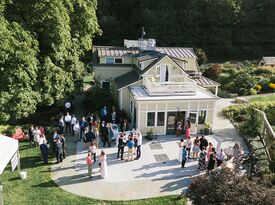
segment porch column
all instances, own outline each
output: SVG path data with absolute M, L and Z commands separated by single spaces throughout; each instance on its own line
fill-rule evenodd
M 215 96 L 218 96 L 218 86 L 215 86 Z

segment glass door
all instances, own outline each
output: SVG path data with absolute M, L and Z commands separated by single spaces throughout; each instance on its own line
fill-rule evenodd
M 175 134 L 176 132 L 175 126 L 177 125 L 175 125 L 176 121 L 176 118 L 177 112 L 167 112 L 167 119 L 166 134 L 168 135 Z
M 189 112 L 189 114 L 188 119 L 189 119 L 191 124 L 190 131 L 191 134 L 197 134 L 197 119 L 198 117 L 197 112 Z

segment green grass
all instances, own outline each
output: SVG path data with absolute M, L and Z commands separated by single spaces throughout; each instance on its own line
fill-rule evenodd
M 20 144 L 21 166 L 22 170 L 26 171 L 28 176 L 26 180 L 22 180 L 18 178 L 18 171 L 11 172 L 9 166 L 5 171 L 2 176 L 2 180 L 4 201 L 5 204 L 10 205 L 33 204 L 44 205 L 68 205 L 72 204 L 89 205 L 87 204 L 96 205 L 135 205 L 139 204 L 146 205 L 159 205 L 163 204 L 168 205 L 182 205 L 186 204 L 185 199 L 181 199 L 177 196 L 158 197 L 144 200 L 125 201 L 102 201 L 78 196 L 65 191 L 57 186 L 51 179 L 50 174 L 50 165 L 43 165 L 40 161 L 40 153 L 38 149 L 34 148 L 30 148 L 27 142 L 21 142 Z M 111 191 L 110 189 L 105 191 Z
M 84 91 L 90 88 L 91 87 L 91 83 L 94 79 L 94 75 L 89 73 L 89 74 L 83 77 L 83 87 Z
M 262 102 L 275 101 L 275 93 L 274 95 L 268 96 L 263 96 L 255 97 L 248 100 L 251 102 Z

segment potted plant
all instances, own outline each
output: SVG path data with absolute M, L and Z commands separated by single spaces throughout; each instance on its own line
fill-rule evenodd
M 145 138 L 148 140 L 153 140 L 154 134 L 154 132 L 152 128 L 151 127 L 150 131 L 147 132 Z
M 212 124 L 209 122 L 205 122 L 204 125 L 204 133 L 205 135 L 209 135 L 211 132 Z

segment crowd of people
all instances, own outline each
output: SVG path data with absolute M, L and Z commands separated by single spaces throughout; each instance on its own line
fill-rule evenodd
M 197 160 L 198 162 L 198 171 L 204 171 L 206 170 L 208 174 L 211 171 L 216 167 L 222 166 L 224 162 L 227 158 L 227 154 L 226 154 L 224 149 L 221 148 L 218 150 L 214 147 L 212 143 L 207 140 L 204 136 L 198 137 L 200 136 L 196 136 L 192 143 L 190 137 L 187 137 L 186 140 L 181 139 L 179 143 L 179 153 L 178 160 L 181 164 L 181 167 L 184 168 L 187 160 Z M 238 156 L 242 154 L 242 150 L 240 145 L 237 142 L 233 148 L 233 152 L 232 156 Z

